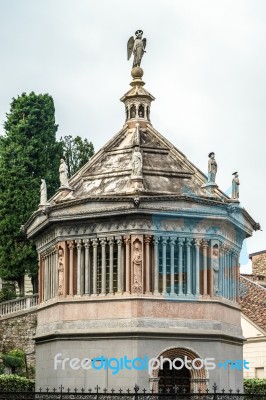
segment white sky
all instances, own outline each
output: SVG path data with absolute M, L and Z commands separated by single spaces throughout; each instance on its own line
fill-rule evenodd
M 183 152 L 196 165 L 206 173 L 209 151 L 215 151 L 218 165 L 217 184 L 227 193 L 231 184 L 232 172 L 239 171 L 241 205 L 245 207 L 255 220 L 266 230 L 265 154 L 266 150 L 265 128 L 266 116 L 266 0 L 143 0 L 137 2 L 122 0 L 0 0 L 1 75 L 0 84 L 0 121 L 4 121 L 11 99 L 24 92 L 49 93 L 54 99 L 59 130 L 58 136 L 71 134 L 85 137 L 94 142 L 96 151 L 121 128 L 124 122 L 124 107 L 118 100 L 129 89 L 131 62 L 126 61 L 126 44 L 129 37 L 138 29 L 142 29 L 147 40 L 147 52 L 143 57 L 144 79 L 147 88 L 156 98 L 151 110 L 151 119 L 154 127 Z M 266 249 L 266 232 L 255 232 L 244 247 L 241 263 L 247 264 L 247 254 Z

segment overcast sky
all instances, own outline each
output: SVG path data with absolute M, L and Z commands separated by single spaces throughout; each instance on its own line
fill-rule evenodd
M 217 182 L 222 191 L 229 192 L 233 171 L 239 171 L 241 204 L 262 227 L 263 232 L 256 232 L 247 242 L 240 263 L 247 264 L 247 254 L 266 249 L 266 190 L 265 186 L 266 146 L 265 132 L 266 114 L 266 0 L 144 0 L 136 2 L 121 0 L 0 0 L 0 36 L 1 50 L 0 107 L 1 133 L 3 133 L 2 123 L 12 98 L 24 92 L 48 93 L 53 96 L 56 110 L 56 121 L 59 125 L 58 135 L 79 135 L 92 141 L 97 150 L 121 128 L 124 122 L 124 108 L 119 99 L 129 88 L 131 64 L 126 58 L 126 44 L 128 39 L 138 29 L 142 29 L 147 40 L 147 50 L 142 63 L 146 87 L 156 98 L 151 110 L 152 125 L 179 149 L 206 174 L 209 151 L 215 151 L 218 165 Z

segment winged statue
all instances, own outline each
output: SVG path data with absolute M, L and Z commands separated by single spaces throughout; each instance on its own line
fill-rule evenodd
M 136 67 L 140 67 L 141 62 L 143 55 L 145 51 L 147 41 L 145 37 L 142 40 L 143 31 L 138 29 L 135 33 L 135 40 L 133 36 L 130 37 L 127 44 L 127 54 L 128 60 L 129 60 L 133 52 L 134 57 L 133 62 L 133 68 Z

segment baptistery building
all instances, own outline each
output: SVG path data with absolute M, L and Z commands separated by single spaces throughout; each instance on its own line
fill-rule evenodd
M 38 323 L 36 336 L 37 376 L 37 387 L 93 388 L 97 385 L 102 389 L 113 390 L 132 388 L 135 384 L 148 390 L 166 389 L 174 386 L 188 392 L 211 389 L 215 382 L 222 389 L 242 389 L 243 368 L 230 368 L 230 362 L 243 359 L 243 338 L 240 322 L 240 307 L 238 303 L 239 256 L 244 238 L 250 237 L 258 225 L 236 199 L 232 199 L 220 190 L 215 180 L 214 149 L 198 149 L 209 156 L 211 174 L 207 177 L 179 150 L 152 126 L 152 102 L 156 99 L 145 88 L 142 68 L 136 63 L 132 70 L 131 88 L 121 98 L 126 116 L 121 129 L 70 179 L 65 180 L 55 195 L 42 204 L 25 225 L 27 236 L 36 243 L 39 259 L 39 292 Z

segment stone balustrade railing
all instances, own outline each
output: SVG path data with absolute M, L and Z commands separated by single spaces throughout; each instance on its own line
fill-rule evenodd
M 0 317 L 3 316 L 22 311 L 27 310 L 31 308 L 36 306 L 38 303 L 38 294 L 34 294 L 34 295 L 15 299 L 8 301 L 0 303 Z

